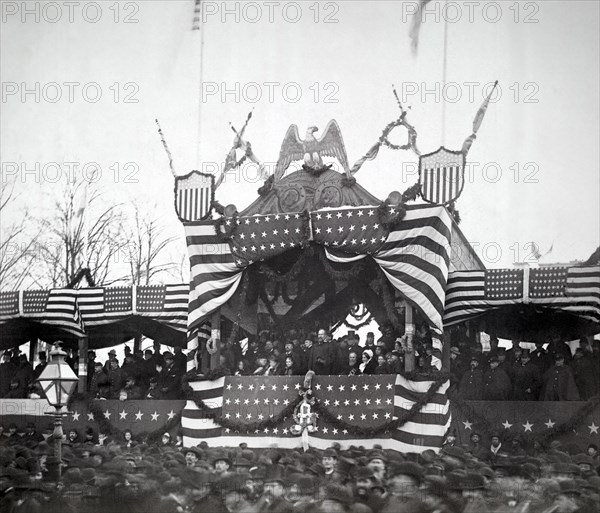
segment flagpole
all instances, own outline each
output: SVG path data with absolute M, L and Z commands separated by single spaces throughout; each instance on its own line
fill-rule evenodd
M 202 131 L 202 116 L 203 94 L 204 53 L 205 35 L 205 29 L 201 9 L 201 4 L 200 0 L 196 0 L 195 5 L 195 14 L 193 30 L 199 30 L 200 34 L 199 57 L 199 101 L 197 127 L 197 155 L 196 159 L 197 165 L 197 169 L 201 171 L 201 153 Z
M 444 34 L 443 57 L 442 82 L 442 118 L 441 141 L 440 146 L 443 146 L 445 142 L 446 128 L 446 103 L 445 99 L 443 95 L 445 90 L 445 86 L 447 81 L 447 62 L 448 30 L 448 22 L 446 17 L 444 17 Z

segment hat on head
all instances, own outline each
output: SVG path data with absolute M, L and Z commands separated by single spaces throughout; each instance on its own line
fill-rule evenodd
M 563 480 L 559 482 L 560 488 L 560 493 L 568 495 L 581 495 L 581 491 L 579 486 L 578 486 L 576 481 L 570 479 L 568 480 Z
M 325 493 L 324 500 L 332 500 L 340 503 L 344 505 L 349 505 L 352 501 L 352 497 L 350 493 L 346 487 L 338 484 L 330 484 L 325 488 Z
M 373 449 L 367 453 L 367 458 L 369 462 L 376 459 L 379 459 L 385 462 L 387 461 L 385 456 L 383 452 L 382 451 L 377 449 Z
M 443 453 L 448 456 L 459 459 L 459 460 L 464 461 L 466 460 L 466 456 L 465 451 L 460 448 L 455 446 L 451 446 L 449 445 L 442 448 L 442 453 Z
M 285 486 L 284 471 L 284 467 L 278 464 L 274 464 L 276 465 L 271 465 L 267 467 L 266 471 L 266 475 L 264 479 L 265 484 L 268 483 L 278 482 Z
M 172 353 L 169 351 L 165 351 L 162 355 L 165 360 L 167 359 L 171 359 L 172 360 L 174 358 L 173 353 Z
M 115 349 L 111 349 L 108 353 L 110 355 L 115 355 L 117 354 Z
M 523 348 L 522 351 L 521 357 L 528 356 L 530 356 L 530 349 L 526 348 Z
M 460 349 L 458 347 L 454 346 L 450 348 L 450 352 L 456 355 L 460 355 Z
M 404 475 L 409 476 L 415 479 L 420 482 L 423 477 L 423 468 L 416 463 L 409 461 L 397 463 L 392 469 L 392 475 Z
M 338 455 L 336 451 L 332 448 L 327 448 L 323 453 L 322 457 L 327 457 L 338 458 Z
M 357 468 L 354 473 L 354 480 L 369 479 L 375 479 L 375 476 L 372 470 L 368 467 L 366 467 L 362 466 Z
M 213 458 L 212 462 L 213 466 L 219 461 L 224 461 L 228 463 L 231 467 L 232 462 L 228 455 L 227 455 L 223 453 L 222 454 L 218 454 Z

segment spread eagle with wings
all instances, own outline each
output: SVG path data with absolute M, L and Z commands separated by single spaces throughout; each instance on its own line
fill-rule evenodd
M 340 162 L 346 173 L 350 178 L 350 171 L 346 152 L 339 126 L 335 120 L 331 120 L 327 125 L 320 139 L 315 138 L 314 133 L 319 129 L 315 126 L 309 127 L 306 132 L 305 139 L 301 140 L 299 134 L 298 127 L 294 124 L 289 127 L 282 144 L 274 175 L 275 175 L 275 182 L 281 179 L 285 171 L 292 162 L 304 159 L 305 164 L 310 167 L 317 169 L 323 166 L 322 156 L 335 157 Z

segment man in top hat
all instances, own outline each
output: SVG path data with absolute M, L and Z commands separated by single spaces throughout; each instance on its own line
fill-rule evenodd
M 159 389 L 163 395 L 163 399 L 168 400 L 178 399 L 181 394 L 181 377 L 178 373 L 174 365 L 174 357 L 172 353 L 168 351 L 165 351 L 162 356 L 164 359 L 164 367 L 157 366 L 157 370 L 160 368 L 158 379 L 158 383 Z
M 565 357 L 560 351 L 555 354 L 555 365 L 550 368 L 543 376 L 543 385 L 540 400 L 549 401 L 578 401 L 580 398 L 571 369 L 565 363 Z
M 36 365 L 34 369 L 32 378 L 34 381 L 38 378 L 41 373 L 45 368 L 47 364 L 47 356 L 45 351 L 40 351 L 38 355 L 40 361 L 41 362 Z
M 508 400 L 510 396 L 512 388 L 510 378 L 499 366 L 499 360 L 497 356 L 492 356 L 489 361 L 491 367 L 483 374 L 483 388 L 482 399 L 484 400 L 499 401 Z
M 531 362 L 529 349 L 523 349 L 520 360 L 513 365 L 513 382 L 512 399 L 518 401 L 536 401 L 539 396 L 539 391 L 541 384 L 541 376 L 537 367 Z
M 483 373 L 481 369 L 479 369 L 479 356 L 473 355 L 470 360 L 469 369 L 463 375 L 460 382 L 458 390 L 460 397 L 464 400 L 481 400 L 482 396 L 483 380 Z
M 283 466 L 275 464 L 268 467 L 264 483 L 264 490 L 262 495 L 256 505 L 260 513 L 293 513 L 293 506 L 285 500 L 285 482 L 283 478 Z

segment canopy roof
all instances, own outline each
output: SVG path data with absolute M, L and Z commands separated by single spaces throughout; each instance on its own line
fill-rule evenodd
M 0 293 L 0 350 L 16 346 L 35 338 L 50 342 L 61 340 L 72 346 L 80 336 L 87 335 L 90 349 L 112 346 L 129 340 L 137 335 L 142 334 L 167 345 L 186 347 L 188 284 L 178 285 L 140 286 L 73 289 L 31 290 Z
M 462 271 L 450 273 L 447 286 L 444 319 L 445 328 L 464 321 L 478 319 L 485 323 L 486 331 L 492 332 L 502 338 L 519 338 L 523 340 L 534 340 L 539 337 L 544 338 L 549 332 L 558 333 L 562 338 L 569 339 L 600 333 L 600 265 L 585 266 L 514 269 L 497 269 L 481 271 Z

